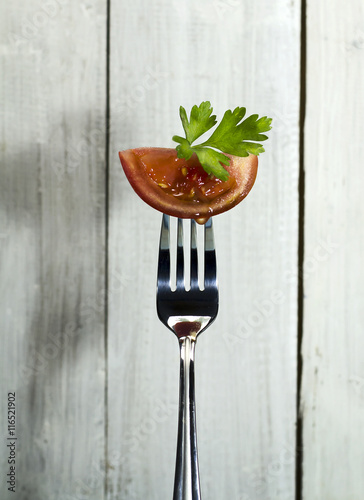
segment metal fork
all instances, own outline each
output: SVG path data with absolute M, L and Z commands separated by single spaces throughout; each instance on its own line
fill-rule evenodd
M 176 290 L 172 291 L 171 286 L 169 216 L 163 215 L 160 240 L 157 287 L 157 310 L 159 319 L 176 335 L 179 341 L 180 351 L 179 416 L 175 476 L 173 500 L 201 500 L 199 477 L 195 407 L 194 355 L 197 336 L 209 326 L 217 316 L 218 308 L 218 293 L 216 271 L 216 261 L 212 223 L 211 219 L 205 224 L 204 233 L 204 287 L 200 289 L 198 281 L 198 268 L 196 228 L 195 220 L 191 220 L 190 267 L 190 289 L 186 290 L 184 279 L 185 275 L 183 251 L 183 225 L 182 220 L 178 218 L 177 241 L 176 276 Z

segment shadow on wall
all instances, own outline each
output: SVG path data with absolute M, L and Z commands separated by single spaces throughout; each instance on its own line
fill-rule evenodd
M 13 126 L 1 151 L 1 217 L 3 221 L 0 242 L 1 261 L 5 272 L 4 286 L 5 328 L 7 354 L 3 352 L 7 389 L 16 391 L 17 409 L 17 499 L 23 500 L 48 498 L 51 490 L 56 498 L 68 498 L 64 488 L 66 479 L 70 498 L 77 498 L 77 484 L 70 484 L 69 478 L 81 478 L 92 456 L 104 460 L 104 401 L 105 365 L 104 346 L 105 312 L 105 131 L 97 123 L 92 125 L 90 112 L 65 116 L 61 126 L 50 131 L 47 140 L 37 140 L 37 130 L 31 130 L 31 118 L 15 132 Z M 122 296 L 124 285 L 122 275 L 116 272 L 111 277 L 110 290 Z M 64 471 L 64 463 L 70 463 L 70 471 Z M 100 496 L 104 485 L 100 479 Z

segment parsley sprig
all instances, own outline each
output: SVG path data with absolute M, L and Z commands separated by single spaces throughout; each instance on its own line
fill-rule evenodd
M 180 116 L 186 137 L 173 136 L 173 140 L 179 144 L 176 148 L 178 157 L 188 160 L 195 152 L 205 171 L 224 181 L 228 180 L 229 174 L 223 165 L 229 165 L 230 159 L 226 154 L 245 157 L 251 153 L 257 155 L 265 151 L 262 145 L 258 142 L 269 138 L 262 133 L 270 131 L 272 119 L 265 116 L 260 118 L 256 113 L 244 119 L 247 109 L 243 107 L 237 107 L 233 110 L 227 110 L 221 121 L 207 141 L 197 145 L 191 145 L 194 141 L 217 124 L 216 115 L 212 115 L 213 109 L 209 101 L 205 101 L 192 107 L 189 120 L 185 108 L 180 107 Z

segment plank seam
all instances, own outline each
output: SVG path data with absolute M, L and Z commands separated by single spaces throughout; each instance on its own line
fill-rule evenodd
M 303 416 L 300 410 L 301 398 L 302 376 L 303 365 L 302 352 L 303 326 L 304 304 L 304 283 L 303 276 L 304 254 L 304 234 L 305 200 L 304 139 L 304 132 L 306 109 L 306 80 L 307 58 L 307 0 L 301 0 L 301 26 L 300 49 L 300 98 L 299 121 L 299 174 L 298 187 L 299 195 L 298 218 L 298 280 L 297 284 L 298 288 L 297 293 L 297 383 L 296 410 L 297 414 L 296 429 L 296 448 L 295 479 L 295 500 L 302 500 L 303 496 L 302 486 L 303 462 Z
M 106 0 L 106 90 L 105 117 L 106 130 L 105 131 L 105 312 L 104 338 L 105 372 L 104 401 L 104 441 L 105 445 L 104 452 L 105 467 L 104 474 L 104 499 L 106 500 L 108 495 L 108 320 L 109 280 L 108 276 L 109 268 L 109 183 L 110 163 L 109 159 L 110 141 L 110 0 Z

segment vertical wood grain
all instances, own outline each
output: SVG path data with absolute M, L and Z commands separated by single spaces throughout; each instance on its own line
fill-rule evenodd
M 305 129 L 305 158 L 306 180 L 305 213 L 304 314 L 302 410 L 304 426 L 303 498 L 309 500 L 358 500 L 364 497 L 363 463 L 364 459 L 364 375 L 362 326 L 364 321 L 363 299 L 364 289 L 364 268 L 363 264 L 364 242 L 363 192 L 364 186 L 362 167 L 364 159 L 362 116 L 364 112 L 364 10 L 362 2 L 317 2 L 309 1 L 307 5 L 307 115 Z
M 1 434 L 6 435 L 6 393 L 16 391 L 17 419 L 16 494 L 8 492 L 4 480 L 8 467 L 5 444 L 1 451 L 1 498 L 67 500 L 84 498 L 101 500 L 104 490 L 104 385 L 105 369 L 104 346 L 104 279 L 105 181 L 104 177 L 105 143 L 105 26 L 106 2 L 95 0 L 84 3 L 72 3 L 67 1 L 39 2 L 33 0 L 25 3 L 16 1 L 2 6 L 0 58 L 1 126 L 0 139 L 1 295 L 0 310 L 1 326 Z
M 363 286 L 362 177 L 360 169 L 364 154 L 362 143 L 364 14 L 361 2 L 307 2 L 307 115 L 305 127 L 305 269 L 297 271 L 299 67 L 299 3 L 237 0 L 132 2 L 111 0 L 111 50 L 110 207 L 105 214 L 106 0 L 93 0 L 72 5 L 68 0 L 3 4 L 0 20 L 0 93 L 1 109 L 0 162 L 1 370 L 0 419 L 4 435 L 7 391 L 17 391 L 17 499 L 104 499 L 105 449 L 108 453 L 107 500 L 161 499 L 172 495 L 177 425 L 178 377 L 178 349 L 176 339 L 156 320 L 155 283 L 160 214 L 140 202 L 121 173 L 116 151 L 137 146 L 172 146 L 171 135 L 182 132 L 177 110 L 210 98 L 220 118 L 227 107 L 246 105 L 249 112 L 273 115 L 275 125 L 260 164 L 258 181 L 248 199 L 236 209 L 215 219 L 221 302 L 219 318 L 197 344 L 197 411 L 202 491 L 204 499 L 293 500 L 295 457 L 302 452 L 295 447 L 297 276 L 304 278 L 303 377 L 301 409 L 303 417 L 303 500 L 361 500 L 364 494 L 363 463 L 364 384 L 363 343 L 361 336 Z M 109 356 L 106 364 L 104 348 L 105 296 L 105 225 L 109 216 L 108 325 Z M 108 370 L 108 406 L 104 407 L 105 366 Z M 7 453 L 0 453 L 0 470 L 7 472 Z M 2 482 L 1 498 L 14 498 Z M 108 414 L 107 443 L 104 438 L 104 411 Z
M 246 106 L 249 113 L 267 114 L 274 117 L 274 129 L 261 161 L 257 183 L 247 200 L 232 211 L 215 219 L 221 300 L 219 316 L 213 326 L 201 336 L 196 350 L 197 417 L 202 495 L 211 500 L 230 498 L 242 500 L 294 499 L 296 380 L 297 272 L 299 71 L 300 38 L 298 2 L 229 2 L 179 2 L 160 0 L 149 4 L 141 1 L 111 2 L 111 91 L 109 245 L 109 281 L 115 280 L 115 290 L 110 294 L 108 331 L 109 355 L 108 446 L 109 450 L 108 499 L 170 498 L 172 492 L 177 427 L 178 377 L 178 343 L 157 319 L 155 308 L 155 287 L 158 241 L 161 216 L 146 205 L 133 193 L 122 173 L 117 154 L 118 150 L 141 146 L 172 146 L 171 135 L 182 132 L 177 111 L 181 103 L 187 108 L 204 100 L 211 100 L 219 118 L 228 107 Z

